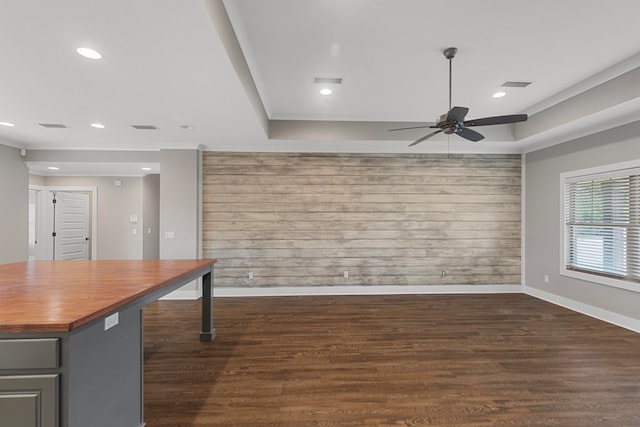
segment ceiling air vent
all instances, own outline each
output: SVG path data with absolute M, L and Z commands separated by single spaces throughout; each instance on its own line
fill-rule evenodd
M 49 123 L 39 123 L 40 126 L 47 128 L 67 128 L 67 126 L 63 124 Z
M 333 78 L 319 77 L 315 77 L 314 79 L 314 83 L 317 84 L 342 84 L 342 78 Z
M 500 86 L 503 87 L 520 88 L 524 88 L 532 84 L 532 82 L 522 81 L 507 81 Z
M 155 130 L 159 129 L 155 126 L 151 125 L 132 125 L 133 128 L 140 130 Z

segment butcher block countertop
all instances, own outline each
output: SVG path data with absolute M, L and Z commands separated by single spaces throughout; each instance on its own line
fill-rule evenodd
M 36 261 L 0 265 L 0 333 L 68 332 L 138 300 L 155 291 L 180 282 L 186 283 L 212 270 L 215 259 L 196 260 L 66 261 Z

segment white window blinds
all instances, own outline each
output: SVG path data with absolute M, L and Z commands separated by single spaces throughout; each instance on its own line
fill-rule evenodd
M 639 210 L 640 170 L 627 170 L 603 175 L 578 177 L 565 180 L 565 269 L 599 275 L 636 282 L 640 282 L 640 214 Z

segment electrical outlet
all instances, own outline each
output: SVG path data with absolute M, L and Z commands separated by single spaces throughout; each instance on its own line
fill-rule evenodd
M 344 271 L 343 276 L 345 277 L 343 278 L 347 278 L 349 277 L 349 273 L 348 271 Z
M 116 312 L 111 315 L 107 316 L 104 321 L 104 330 L 106 331 L 118 325 L 119 321 L 119 314 L 120 313 Z
M 548 275 L 544 275 L 544 281 L 545 283 L 549 283 L 549 277 Z
M 254 277 L 254 273 L 253 272 L 249 272 L 248 274 L 248 278 L 251 279 L 255 278 Z

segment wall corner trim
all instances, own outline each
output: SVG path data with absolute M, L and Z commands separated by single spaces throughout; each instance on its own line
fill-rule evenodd
M 590 305 L 573 300 L 551 293 L 534 288 L 524 286 L 523 289 L 526 294 L 580 313 L 635 332 L 640 334 L 640 320 L 636 319 Z

